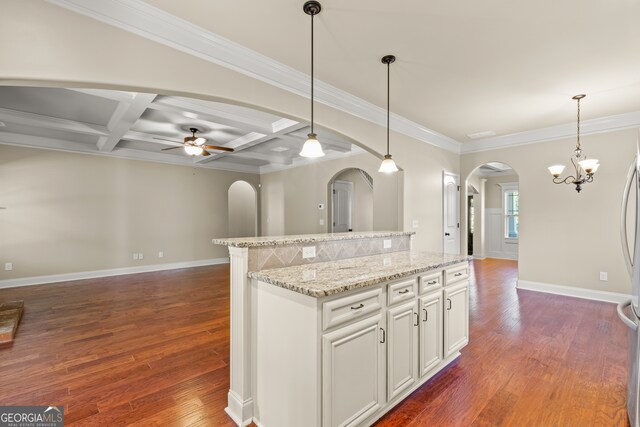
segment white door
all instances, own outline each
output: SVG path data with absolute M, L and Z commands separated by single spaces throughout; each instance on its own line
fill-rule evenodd
M 439 364 L 442 359 L 443 340 L 442 325 L 442 293 L 440 290 L 420 299 L 420 376 L 422 377 Z
M 388 319 L 387 376 L 388 380 L 387 389 L 387 396 L 389 401 L 399 395 L 415 383 L 417 377 L 416 372 L 416 364 L 418 332 L 418 322 L 417 313 L 415 313 L 415 300 L 408 303 L 388 310 Z
M 345 232 L 352 231 L 352 206 L 353 184 L 352 182 L 344 181 L 335 181 L 332 185 L 332 232 Z
M 378 315 L 344 327 L 323 336 L 322 379 L 322 395 L 323 427 L 356 426 L 384 406 L 385 372 L 384 353 L 386 337 L 382 315 Z
M 453 354 L 461 348 L 468 344 L 468 329 L 469 325 L 468 316 L 468 281 L 464 281 L 458 285 L 453 285 L 449 288 L 445 288 L 444 293 L 444 302 L 445 306 L 444 313 L 444 356 L 447 357 Z
M 443 252 L 451 254 L 460 254 L 460 195 L 459 176 L 447 172 L 443 172 L 443 229 L 444 239 Z

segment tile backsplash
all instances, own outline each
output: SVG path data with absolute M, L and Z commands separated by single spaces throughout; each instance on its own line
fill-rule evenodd
M 252 271 L 329 261 L 374 255 L 385 253 L 411 250 L 411 236 L 395 236 L 391 237 L 370 238 L 347 240 L 327 241 L 308 244 L 279 245 L 249 248 L 248 270 Z M 302 258 L 302 248 L 308 246 L 316 246 L 316 254 L 315 258 Z M 384 249 L 384 240 L 391 240 L 391 247 Z

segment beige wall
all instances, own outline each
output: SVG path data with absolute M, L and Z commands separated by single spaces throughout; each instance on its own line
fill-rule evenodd
M 257 210 L 257 194 L 252 185 L 245 181 L 236 181 L 230 187 L 228 191 L 228 229 L 228 237 L 238 237 L 257 236 L 258 211 Z
M 7 1 L 0 16 L 0 47 L 5 58 L 12 58 L 0 67 L 0 80 L 5 84 L 39 84 L 136 90 L 234 102 L 271 111 L 293 119 L 308 120 L 309 98 L 296 95 L 260 81 L 145 39 L 45 2 L 35 1 Z M 374 227 L 389 227 L 397 223 L 402 229 L 417 231 L 413 246 L 418 249 L 442 250 L 442 169 L 459 174 L 460 158 L 457 154 L 439 149 L 404 135 L 391 132 L 391 154 L 405 173 L 398 175 L 398 180 L 404 181 L 403 200 L 396 213 Z M 316 123 L 361 143 L 381 159 L 385 149 L 385 128 L 316 102 Z M 274 185 L 260 195 L 266 199 L 264 217 L 269 219 L 269 226 L 262 234 L 279 234 L 296 230 L 326 231 L 320 225 L 310 227 L 296 223 L 296 219 L 283 215 L 286 204 L 275 200 L 292 198 L 282 183 Z M 311 215 L 318 216 L 317 208 L 305 206 L 303 210 Z M 312 198 L 314 202 L 327 198 L 319 193 Z M 411 228 L 411 220 L 419 220 L 419 228 Z M 285 231 L 285 222 L 293 221 L 290 229 Z M 322 79 L 322 70 L 318 69 L 318 78 Z M 303 193 L 300 188 L 293 193 Z
M 345 181 L 353 183 L 352 222 L 352 231 L 369 231 L 373 230 L 374 205 L 373 204 L 373 189 L 365 179 L 360 171 L 356 169 L 350 169 L 335 176 L 335 180 Z M 329 222 L 331 220 L 331 215 L 333 207 L 331 197 L 327 197 L 329 202 L 327 205 Z M 373 186 L 375 186 L 377 180 L 374 179 Z M 395 197 L 397 200 L 397 191 Z
M 637 130 L 625 130 L 615 132 L 586 136 L 582 138 L 584 152 L 589 156 L 600 160 L 601 166 L 596 175 L 595 182 L 584 186 L 582 193 L 577 194 L 572 185 L 554 185 L 546 167 L 558 163 L 568 164 L 575 142 L 573 138 L 504 149 L 463 155 L 461 161 L 462 176 L 466 177 L 479 165 L 492 161 L 503 162 L 513 167 L 519 178 L 520 202 L 519 276 L 521 280 L 607 291 L 630 293 L 630 280 L 625 266 L 620 242 L 619 219 L 622 195 L 628 169 L 634 157 L 637 134 Z M 608 282 L 599 281 L 599 271 L 608 271 Z
M 0 145 L 0 205 L 7 209 L 0 211 L 0 263 L 14 262 L 14 271 L 0 270 L 0 280 L 36 276 L 227 257 L 227 248 L 211 245 L 212 237 L 227 236 L 227 191 L 235 180 L 244 180 L 258 186 L 259 175 L 230 172 L 79 154 L 5 146 Z M 134 261 L 131 257 L 134 252 L 144 254 L 144 261 Z M 164 258 L 157 257 L 159 250 L 164 252 Z
M 486 182 L 485 189 L 486 197 L 485 204 L 485 208 L 502 208 L 502 190 L 499 184 L 518 182 L 518 175 L 510 175 L 508 176 L 502 176 L 488 177 Z
M 372 230 L 399 230 L 399 206 L 401 202 L 402 192 L 399 188 L 400 182 L 398 174 L 388 175 L 376 172 L 380 162 L 379 158 L 367 153 L 332 160 L 320 161 L 308 165 L 261 175 L 262 225 L 263 235 L 323 233 L 328 231 L 331 218 L 329 198 L 329 185 L 336 175 L 349 168 L 361 168 L 372 176 L 374 180 Z M 318 204 L 324 204 L 325 208 L 320 210 Z M 322 218 L 324 225 L 319 224 Z

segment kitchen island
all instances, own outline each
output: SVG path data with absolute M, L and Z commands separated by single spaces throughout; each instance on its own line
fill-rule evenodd
M 231 382 L 227 411 L 240 426 L 253 421 L 262 426 L 350 426 L 369 425 L 458 356 L 460 349 L 468 343 L 468 257 L 410 251 L 412 233 L 380 232 L 339 235 L 285 236 L 278 238 L 232 239 L 214 241 L 220 244 L 230 244 L 231 264 Z

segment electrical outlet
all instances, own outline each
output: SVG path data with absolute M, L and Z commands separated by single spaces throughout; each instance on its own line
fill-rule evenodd
M 138 255 L 138 259 L 141 260 L 145 259 L 144 258 L 144 257 L 143 253 L 139 253 Z
M 392 241 L 390 239 L 387 239 L 383 240 L 383 248 L 386 249 L 390 249 L 392 246 Z
M 608 281 L 608 273 L 606 272 L 600 272 L 600 281 Z
M 5 271 L 9 271 L 13 270 L 13 264 L 12 262 L 8 262 L 6 263 L 5 264 Z
M 137 254 L 139 253 L 133 253 L 133 260 L 138 260 L 139 255 Z
M 158 252 L 158 256 L 159 258 L 163 258 L 164 256 L 164 255 L 163 251 L 159 251 L 161 252 Z
M 324 219 L 320 219 L 319 221 L 319 225 L 325 225 L 325 221 Z
M 412 223 L 412 228 L 419 228 L 419 221 L 417 220 L 413 220 Z
M 316 255 L 316 247 L 314 246 L 311 246 L 307 247 L 303 247 L 303 251 L 302 255 L 304 259 L 310 258 L 314 258 Z

